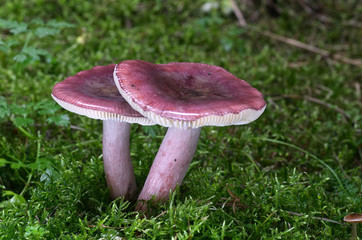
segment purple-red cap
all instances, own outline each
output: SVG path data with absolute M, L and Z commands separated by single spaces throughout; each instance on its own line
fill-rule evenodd
M 169 127 L 188 128 L 195 128 L 205 126 L 216 126 L 237 125 L 246 124 L 255 120 L 262 114 L 266 106 L 266 104 L 261 93 L 243 80 L 239 79 L 221 67 L 200 63 L 179 63 L 155 64 L 139 60 L 127 60 L 116 65 L 114 72 L 114 79 L 119 91 L 122 95 L 133 108 L 149 119 L 163 126 Z
M 65 109 L 78 114 L 87 116 L 94 119 L 111 120 L 134 123 L 138 123 L 144 125 L 150 125 L 155 124 L 133 109 L 131 107 L 120 94 L 115 84 L 113 77 L 113 73 L 115 65 L 101 66 L 97 66 L 89 70 L 82 71 L 73 76 L 67 78 L 63 81 L 58 83 L 53 87 L 52 96 L 57 103 Z

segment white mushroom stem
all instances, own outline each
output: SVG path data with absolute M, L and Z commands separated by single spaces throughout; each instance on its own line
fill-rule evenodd
M 124 196 L 125 198 L 130 199 L 134 196 L 136 189 L 136 183 L 133 169 L 130 156 L 130 123 L 113 121 L 114 120 L 103 120 L 103 157 L 104 167 L 107 183 L 110 190 L 110 197 L 113 199 Z
M 155 158 L 143 188 L 138 198 L 139 202 L 136 208 L 138 210 L 145 211 L 147 208 L 144 200 L 149 200 L 153 198 L 159 201 L 163 201 L 169 198 L 170 191 L 174 191 L 177 185 L 181 185 L 196 150 L 201 128 L 187 129 L 169 128 L 164 138 L 157 154 Z

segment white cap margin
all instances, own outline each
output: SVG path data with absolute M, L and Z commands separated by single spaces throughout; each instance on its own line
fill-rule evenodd
M 64 101 L 57 98 L 53 95 L 51 95 L 53 98 L 60 106 L 69 111 L 77 114 L 86 116 L 93 119 L 108 120 L 112 120 L 120 122 L 137 123 L 141 125 L 154 125 L 157 123 L 152 122 L 152 121 L 144 117 L 133 117 L 125 116 L 113 113 L 102 111 L 88 109 L 77 106 Z

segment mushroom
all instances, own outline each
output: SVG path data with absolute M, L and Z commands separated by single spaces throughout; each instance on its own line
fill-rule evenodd
M 202 126 L 222 126 L 247 124 L 257 119 L 264 111 L 266 104 L 261 93 L 243 80 L 239 79 L 220 67 L 199 63 L 181 63 L 155 64 L 139 60 L 128 60 L 120 63 L 115 67 L 114 76 L 116 85 L 124 98 L 133 108 L 149 119 L 158 124 L 169 128 L 157 153 L 143 188 L 138 198 L 139 202 L 136 209 L 143 211 L 147 209 L 145 201 L 152 199 L 160 201 L 167 200 L 171 191 L 181 184 L 195 152 Z
M 119 93 L 113 79 L 113 73 L 115 65 L 110 65 L 106 66 L 97 66 L 89 70 L 80 72 L 73 76 L 67 78 L 63 81 L 56 84 L 53 89 L 51 95 L 56 102 L 66 110 L 95 119 L 99 119 L 103 120 L 103 159 L 106 178 L 107 183 L 110 190 L 110 197 L 113 199 L 124 196 L 125 198 L 130 199 L 134 196 L 136 189 L 136 183 L 129 150 L 130 140 L 130 123 L 138 123 L 144 125 L 149 125 L 153 124 L 152 122 L 131 108 Z
M 362 214 L 356 213 L 352 213 L 347 215 L 346 215 L 343 220 L 346 222 L 351 223 L 352 225 L 352 227 L 351 240 L 357 239 L 357 224 L 362 222 Z

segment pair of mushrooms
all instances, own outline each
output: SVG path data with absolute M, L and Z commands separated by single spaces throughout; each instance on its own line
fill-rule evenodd
M 138 199 L 137 210 L 146 211 L 146 201 L 154 198 L 159 201 L 167 200 L 171 191 L 181 184 L 196 150 L 200 131 L 202 126 L 219 126 L 247 124 L 258 118 L 264 111 L 266 104 L 261 93 L 244 81 L 236 77 L 220 67 L 198 63 L 181 63 L 155 64 L 139 60 L 127 60 L 116 65 L 98 66 L 86 71 L 81 72 L 55 85 L 52 92 L 52 96 L 59 105 L 72 112 L 92 118 L 103 120 L 103 159 L 106 178 L 110 191 L 111 198 L 124 197 L 131 199 L 135 195 L 137 188 L 129 151 L 130 123 L 136 123 L 146 125 L 158 124 L 169 128 L 163 140 Z

